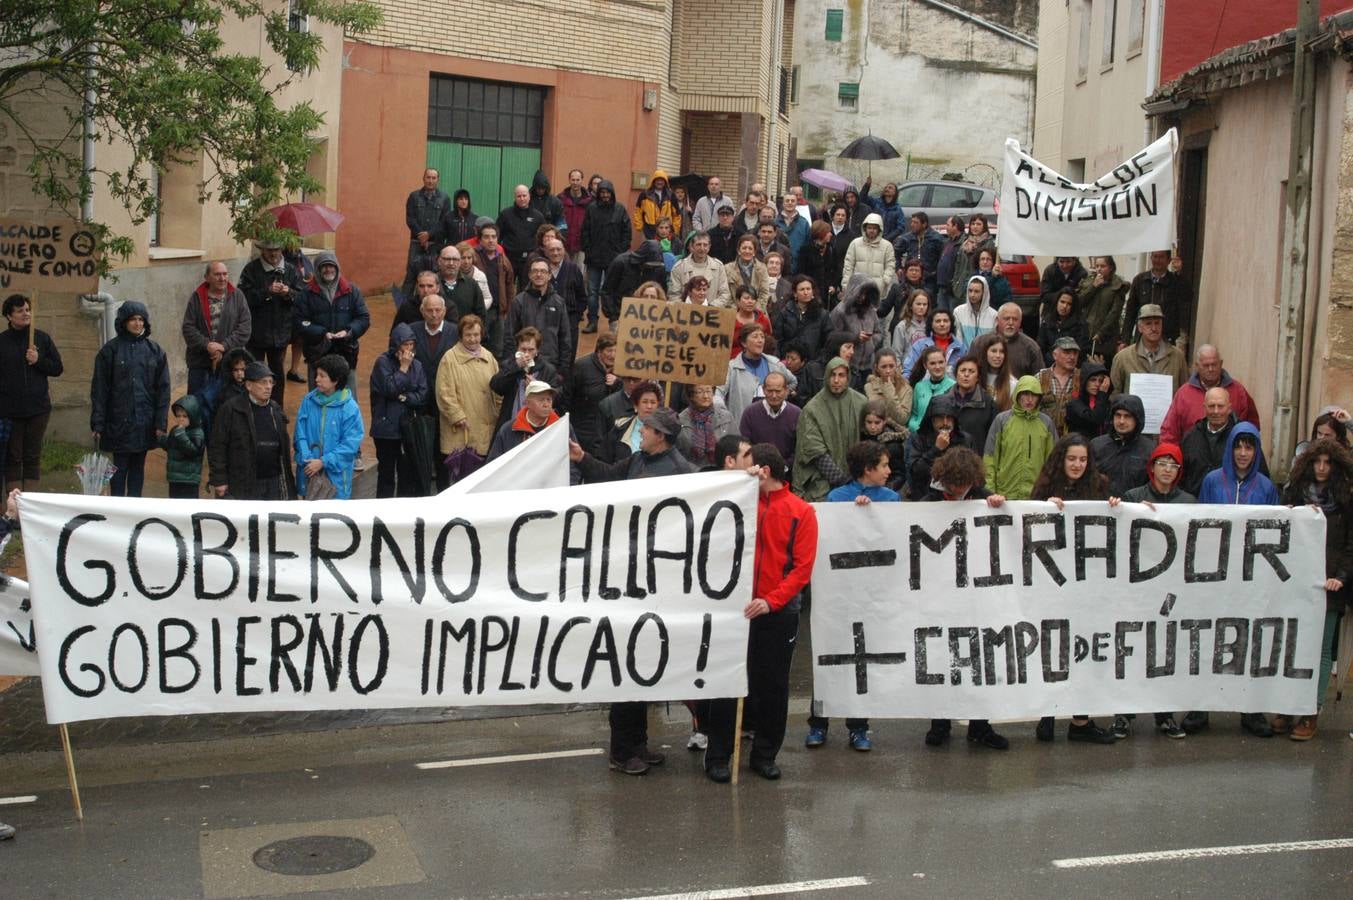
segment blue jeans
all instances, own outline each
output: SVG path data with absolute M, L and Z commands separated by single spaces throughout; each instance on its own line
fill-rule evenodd
M 595 323 L 598 318 L 600 295 L 603 284 L 605 269 L 588 265 L 587 270 L 588 285 L 587 290 L 587 310 L 590 323 Z

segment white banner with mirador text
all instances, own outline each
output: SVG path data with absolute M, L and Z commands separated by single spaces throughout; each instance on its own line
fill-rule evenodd
M 747 603 L 750 599 L 757 485 L 745 473 L 710 473 L 568 488 L 401 500 L 286 503 L 184 501 L 25 494 L 20 505 L 28 564 L 48 721 L 53 723 L 125 716 L 228 712 L 594 702 L 744 696 Z
M 1001 187 L 998 242 L 1002 253 L 1048 256 L 1077 256 L 1140 253 L 1173 249 L 1175 236 L 1175 155 L 1178 139 L 1173 128 L 1167 134 L 1090 183 L 1075 183 L 1022 151 L 1014 137 L 1006 140 L 1003 181 Z
M 1200 710 L 1314 713 L 1324 613 L 1324 517 L 1312 508 L 1194 505 L 1067 503 L 1064 514 L 1046 502 L 1008 502 L 995 509 L 976 501 L 937 503 L 816 504 L 821 535 L 814 574 L 811 618 L 815 697 L 829 716 L 1017 719 L 1054 715 Z

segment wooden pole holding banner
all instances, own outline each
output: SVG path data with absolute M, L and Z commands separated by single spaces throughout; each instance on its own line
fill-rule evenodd
M 35 289 L 31 294 L 29 299 L 30 313 L 30 320 L 28 347 L 31 351 L 35 346 L 36 322 L 36 306 L 37 292 Z
M 67 725 L 63 722 L 59 727 L 65 760 L 69 784 L 77 820 L 83 822 L 83 817 L 82 805 L 74 763 L 72 749 Z
M 742 727 L 745 698 L 739 697 L 737 703 L 734 733 L 734 744 L 732 758 L 731 784 L 736 785 L 739 779 L 740 757 L 742 734 Z

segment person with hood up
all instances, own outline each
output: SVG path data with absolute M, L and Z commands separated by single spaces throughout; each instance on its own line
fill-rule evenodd
M 907 220 L 905 212 L 898 199 L 898 188 L 895 182 L 888 182 L 883 186 L 880 197 L 871 197 L 872 177 L 868 177 L 864 182 L 858 196 L 861 203 L 868 204 L 881 218 L 883 239 L 891 244 L 903 233 Z
M 375 444 L 378 464 L 377 498 L 419 496 L 419 486 L 412 459 L 404 448 L 400 425 L 405 415 L 426 405 L 431 395 L 428 377 L 417 357 L 414 331 L 409 324 L 400 323 L 391 330 L 389 349 L 377 358 L 370 377 L 371 435 Z
M 1015 389 L 1015 406 L 1010 410 L 997 414 L 985 443 L 984 462 L 988 472 L 988 489 L 1007 498 L 1021 500 L 1030 498 L 1036 479 L 1058 440 L 1051 419 L 1038 411 L 1042 392 L 1038 379 L 1027 374 L 1018 380 Z
M 604 275 L 615 258 L 628 251 L 632 234 L 630 218 L 623 205 L 618 204 L 613 183 L 604 178 L 598 185 L 596 200 L 588 206 L 583 218 L 581 237 L 581 247 L 586 265 L 588 284 L 588 324 L 582 328 L 583 333 L 596 333 Z
M 476 221 L 480 217 L 473 211 L 471 194 L 466 188 L 459 188 L 453 196 L 446 227 L 446 245 L 450 246 L 457 245 L 463 242 L 477 239 Z
M 904 446 L 904 463 L 907 479 L 906 496 L 912 500 L 923 499 L 932 485 L 932 470 L 935 463 L 952 448 L 961 447 L 973 449 L 972 439 L 958 424 L 959 407 L 953 392 L 936 396 L 928 406 L 926 414 L 917 427 L 912 430 Z
M 896 279 L 896 257 L 892 244 L 883 239 L 883 218 L 877 213 L 872 213 L 865 217 L 861 235 L 851 241 L 846 251 L 842 268 L 841 288 L 844 294 L 848 289 L 853 276 L 858 273 L 866 275 L 874 281 L 881 297 L 886 294 Z
M 1316 735 L 1319 711 L 1323 705 L 1333 666 L 1333 649 L 1340 619 L 1347 605 L 1350 581 L 1353 577 L 1353 457 L 1346 446 L 1334 438 L 1323 438 L 1312 442 L 1305 453 L 1296 460 L 1284 498 L 1289 505 L 1308 504 L 1320 508 L 1325 519 L 1325 610 L 1319 676 L 1315 685 L 1317 714 L 1298 716 L 1274 715 L 1272 726 L 1275 733 L 1287 733 L 1292 741 L 1308 741 Z
M 293 321 L 296 331 L 304 336 L 309 385 L 315 385 L 315 363 L 320 357 L 331 354 L 341 356 L 348 364 L 350 369 L 355 368 L 358 359 L 359 341 L 370 325 L 370 314 L 360 289 L 343 277 L 336 254 L 325 250 L 316 258 L 316 277 L 293 306 Z
M 648 281 L 655 281 L 665 285 L 668 280 L 661 244 L 655 239 L 642 241 L 636 249 L 621 253 L 613 258 L 605 273 L 601 302 L 603 311 L 613 332 L 617 326 L 623 298 L 637 296 L 638 287 Z
M 913 390 L 912 412 L 907 428 L 914 431 L 926 419 L 928 406 L 932 399 L 947 392 L 954 387 L 955 382 L 947 369 L 944 352 L 937 347 L 929 347 L 920 353 L 909 375 Z
M 1184 457 L 1180 447 L 1172 443 L 1162 442 L 1152 451 L 1148 465 L 1147 483 L 1126 491 L 1120 499 L 1125 502 L 1143 503 L 1154 510 L 1156 504 L 1172 504 L 1197 503 L 1196 496 L 1180 488 L 1184 473 Z M 1154 714 L 1156 730 L 1165 736 L 1174 739 L 1181 739 L 1187 736 L 1172 712 L 1158 712 Z M 1129 716 L 1117 715 L 1112 730 L 1115 738 L 1126 738 L 1130 732 Z
M 1079 433 L 1091 441 L 1107 432 L 1110 414 L 1111 386 L 1107 370 L 1101 363 L 1087 362 L 1081 368 L 1081 387 L 1078 395 L 1068 401 L 1065 412 L 1068 433 Z
M 532 256 L 528 263 L 528 284 L 512 301 L 507 320 L 507 333 L 515 336 L 525 327 L 533 327 L 540 333 L 539 356 L 557 371 L 566 371 L 573 361 L 572 330 L 564 300 L 552 290 L 549 260 L 539 256 Z
M 1264 467 L 1264 456 L 1258 428 L 1248 422 L 1239 422 L 1231 430 L 1221 466 L 1205 475 L 1198 499 L 1200 503 L 1243 505 L 1278 505 L 1281 501 L 1273 482 L 1261 471 Z M 1242 713 L 1240 720 L 1242 728 L 1257 737 L 1271 737 L 1275 732 L 1262 712 Z M 1205 711 L 1191 711 L 1183 718 L 1182 727 L 1189 734 L 1197 733 L 1209 726 L 1209 713 Z
M 518 287 L 524 280 L 526 256 L 535 249 L 537 232 L 542 225 L 555 223 L 547 220 L 544 216 L 532 203 L 532 194 L 525 184 L 515 185 L 513 204 L 501 210 L 496 221 L 498 240 L 517 277 Z
M 354 466 L 365 432 L 360 409 L 348 386 L 350 367 L 340 355 L 329 354 L 316 361 L 314 379 L 317 385 L 300 402 L 293 439 L 298 493 L 306 499 L 350 499 Z M 322 479 L 328 479 L 329 488 L 320 483 Z M 411 346 L 407 357 L 412 360 Z
M 857 273 L 848 282 L 841 302 L 829 312 L 829 321 L 834 331 L 849 332 L 855 340 L 855 353 L 850 361 L 853 384 L 863 385 L 873 366 L 875 355 L 884 345 L 886 334 L 878 315 L 878 308 L 881 295 L 877 283 L 862 273 Z
M 803 407 L 799 420 L 793 477 L 794 492 L 808 502 L 824 501 L 831 488 L 838 487 L 848 482 L 847 455 L 850 447 L 858 441 L 866 397 L 849 387 L 850 369 L 847 361 L 838 356 L 831 359 L 826 368 L 826 386 Z
M 235 348 L 227 353 L 218 369 L 218 375 L 207 382 L 206 386 L 195 396 L 199 399 L 204 428 L 209 434 L 216 414 L 229 400 L 246 393 L 246 372 L 248 364 L 255 362 L 255 357 L 245 348 Z
M 186 348 L 185 354 L 188 371 L 188 392 L 197 394 L 211 377 L 229 350 L 247 345 L 252 332 L 250 308 L 244 294 L 230 280 L 225 262 L 215 261 L 207 264 L 203 282 L 196 287 L 187 302 L 181 328 Z
M 669 186 L 668 176 L 663 169 L 654 169 L 648 188 L 640 194 L 632 215 L 633 230 L 641 232 L 644 238 L 651 240 L 657 238 L 657 223 L 665 217 L 675 222 L 681 214 L 676 204 L 675 197 Z
M 1139 397 L 1129 394 L 1119 394 L 1112 398 L 1110 405 L 1109 432 L 1092 440 L 1091 446 L 1098 469 L 1109 478 L 1109 488 L 1112 496 L 1121 496 L 1131 489 L 1145 483 L 1147 479 L 1147 464 L 1155 444 L 1155 439 L 1142 434 L 1145 418 L 1143 405 Z
M 979 275 L 974 275 L 967 280 L 965 294 L 966 301 L 953 309 L 953 316 L 959 340 L 967 346 L 972 346 L 974 341 L 982 335 L 994 331 L 996 324 L 996 313 L 991 304 L 991 293 L 986 279 Z
M 564 214 L 564 208 L 562 200 L 551 193 L 551 185 L 548 177 L 542 170 L 538 169 L 533 177 L 531 193 L 530 205 L 538 211 L 544 219 L 545 223 L 553 225 L 563 231 L 568 227 Z
M 159 447 L 166 451 L 166 478 L 169 498 L 194 499 L 199 498 L 206 441 L 200 404 L 196 395 L 186 394 L 170 408 L 175 421 L 167 432 L 160 436 Z
M 270 399 L 273 375 L 264 363 L 252 362 L 245 369 L 245 394 L 232 398 L 220 408 L 212 426 L 208 450 L 209 475 L 208 486 L 214 497 L 244 500 L 293 500 L 297 494 L 293 476 L 287 418 L 279 405 Z
M 170 376 L 166 355 L 159 345 L 150 339 L 151 330 L 147 308 L 140 301 L 126 301 L 118 307 L 115 322 L 116 336 L 103 345 L 96 355 L 91 383 L 91 434 L 99 449 L 111 452 L 116 470 L 110 482 L 110 496 L 141 497 L 143 491 L 145 458 L 150 449 L 156 447 L 165 430 L 170 402 Z

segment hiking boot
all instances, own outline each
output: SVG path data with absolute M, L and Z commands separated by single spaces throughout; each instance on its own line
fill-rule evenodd
M 717 783 L 728 783 L 731 779 L 731 772 L 728 762 L 708 764 L 705 769 L 706 774 L 709 779 Z
M 1175 739 L 1182 739 L 1187 736 L 1187 732 L 1177 723 L 1172 715 L 1157 724 L 1157 729 L 1159 733 L 1167 737 Z
M 1067 740 L 1074 742 L 1085 742 L 1101 744 L 1114 744 L 1117 739 L 1112 732 L 1102 729 L 1092 719 L 1081 725 L 1072 722 L 1068 727 Z
M 1052 742 L 1055 738 L 1055 721 L 1054 717 L 1042 717 L 1036 727 L 1035 734 L 1038 741 L 1045 742 Z
M 1191 711 L 1186 713 L 1182 722 L 1182 728 L 1186 734 L 1195 734 L 1209 728 L 1209 713 L 1205 711 Z
M 1293 725 L 1293 717 L 1281 714 L 1276 714 L 1270 720 L 1270 726 L 1275 735 L 1285 735 L 1292 731 Z
M 1263 713 L 1247 713 L 1241 715 L 1241 727 L 1256 737 L 1266 738 L 1274 736 L 1274 732 Z
M 826 741 L 826 729 L 813 727 L 810 727 L 805 739 L 804 746 L 809 749 L 814 749 L 822 747 Z
M 1309 741 L 1315 736 L 1317 729 L 1317 715 L 1310 715 L 1300 717 L 1290 731 L 1289 738 L 1294 741 Z
M 850 731 L 849 744 L 852 749 L 862 752 L 869 752 L 872 748 L 872 743 L 869 737 L 866 729 L 858 729 Z
M 644 775 L 649 770 L 649 765 L 636 755 L 625 760 L 620 760 L 614 757 L 609 758 L 609 768 L 627 775 L 638 776 Z
M 925 743 L 929 746 L 941 746 L 949 741 L 951 730 L 951 723 L 947 720 L 932 720 L 932 725 L 925 735 Z
M 1110 730 L 1116 740 L 1125 739 L 1130 736 L 1131 728 L 1129 719 L 1123 715 L 1116 715 Z

